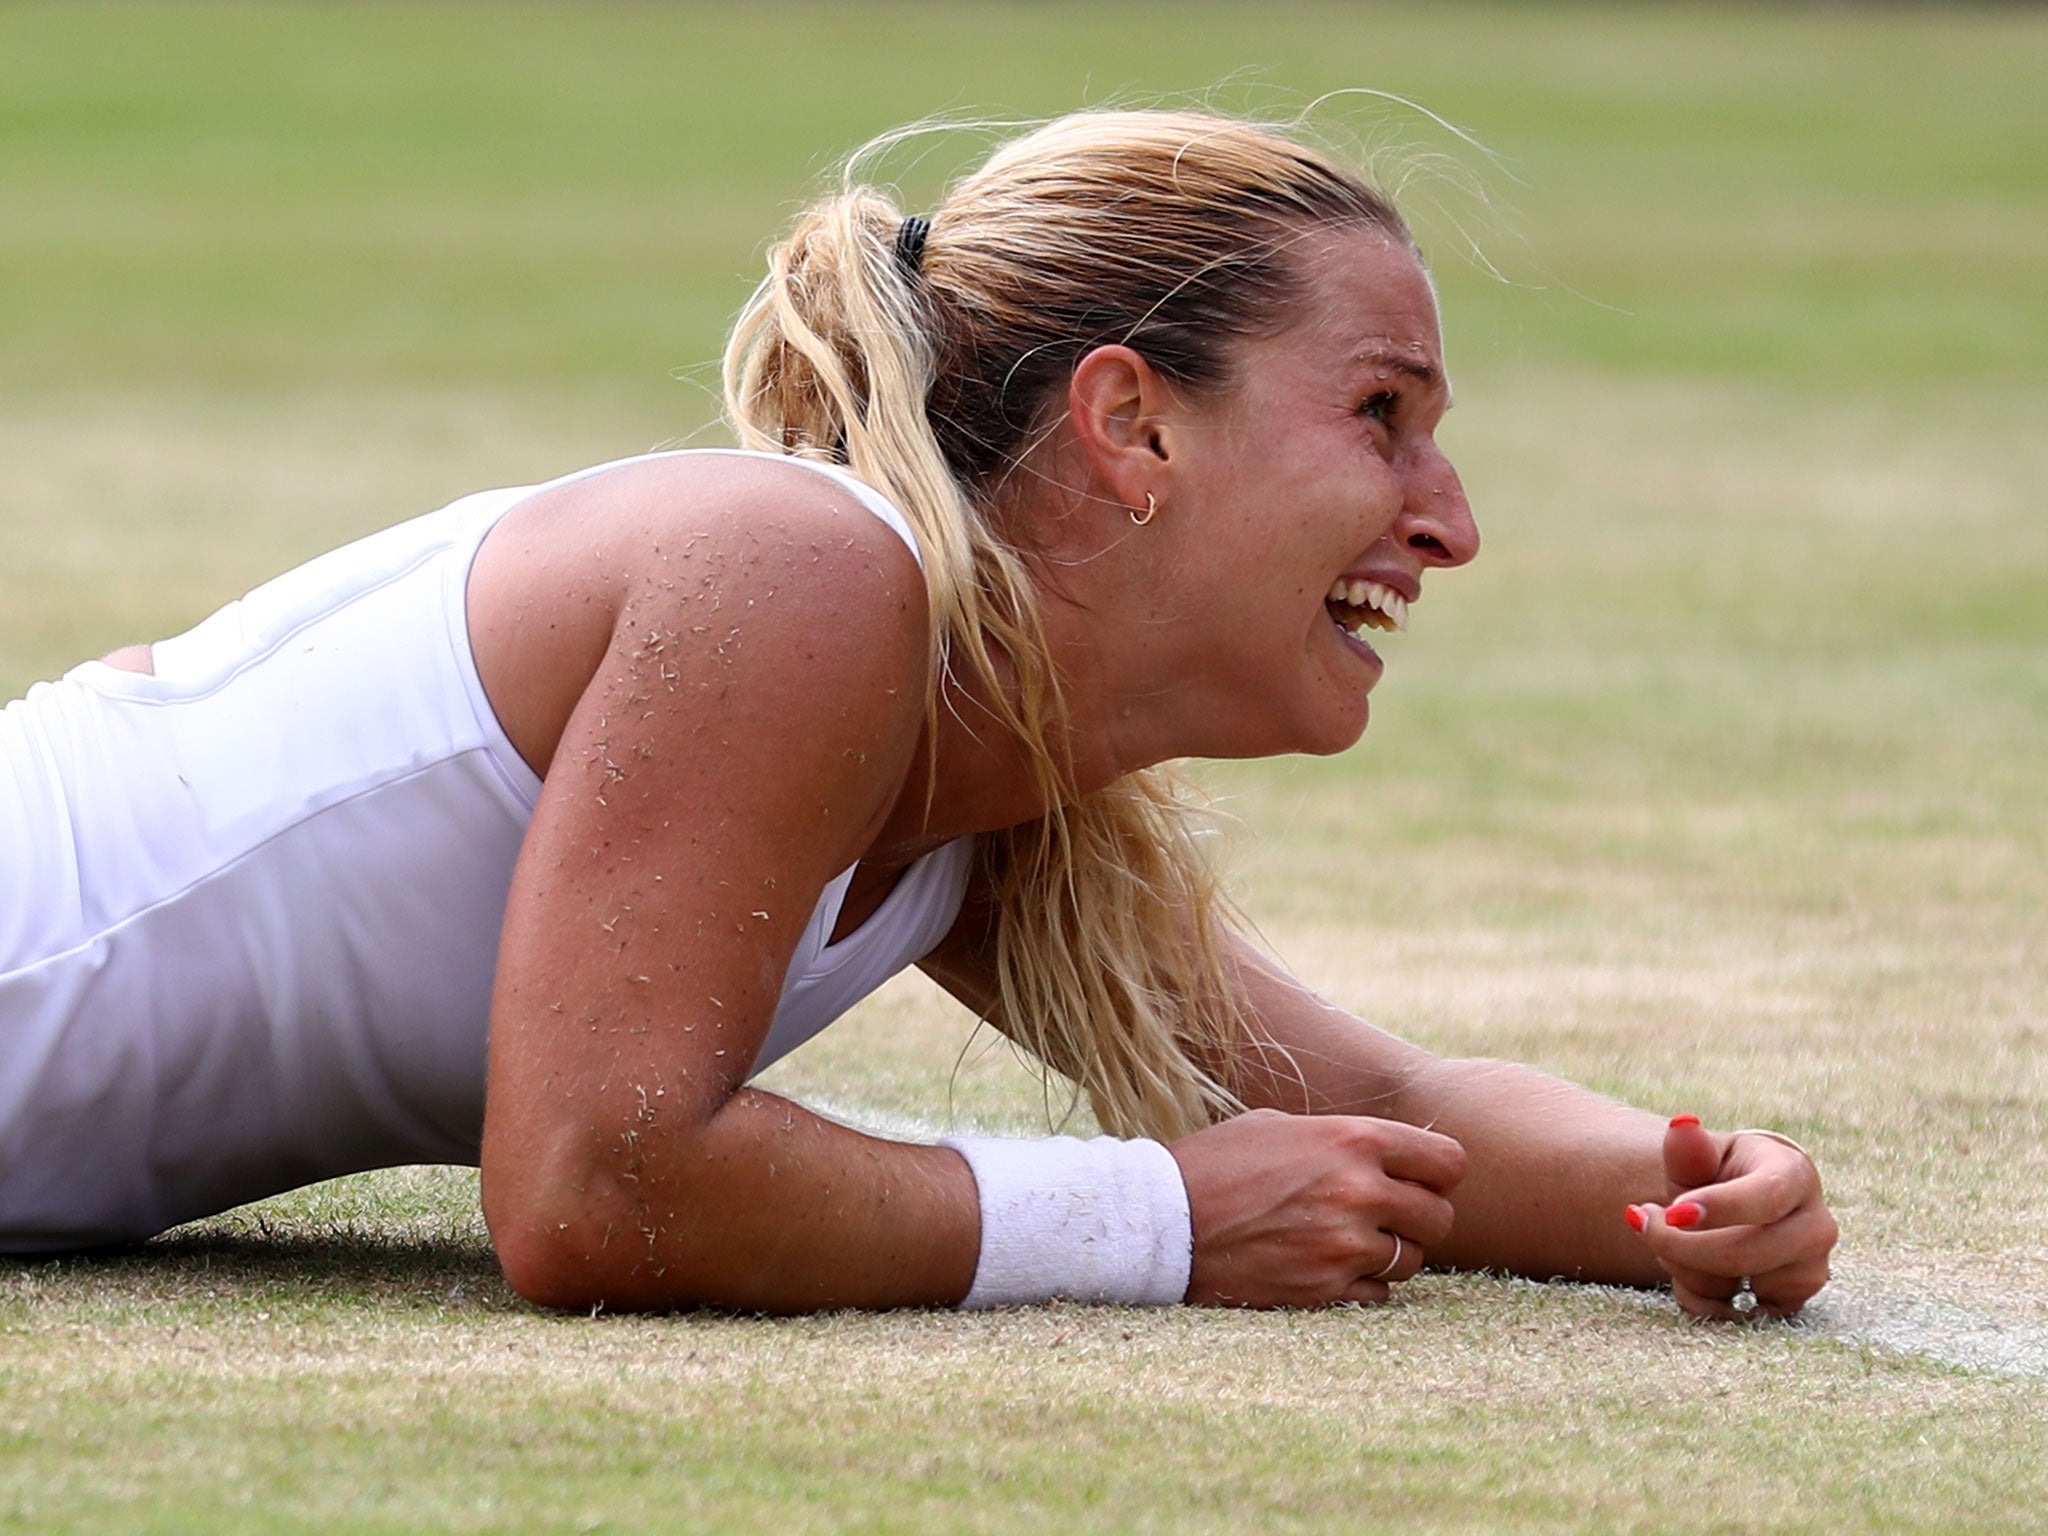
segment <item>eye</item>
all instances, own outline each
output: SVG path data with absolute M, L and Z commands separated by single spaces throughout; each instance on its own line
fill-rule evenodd
M 1358 415 L 1367 419 L 1383 423 L 1390 423 L 1399 401 L 1399 395 L 1393 391 L 1379 391 L 1367 397 L 1358 408 Z

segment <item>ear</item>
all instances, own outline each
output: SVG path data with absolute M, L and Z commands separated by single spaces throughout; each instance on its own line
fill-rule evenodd
M 1124 345 L 1105 345 L 1092 349 L 1076 363 L 1068 388 L 1068 427 L 1094 474 L 1101 495 L 1129 509 L 1144 506 L 1148 493 L 1160 494 L 1172 449 L 1179 404 L 1171 385 L 1140 353 Z

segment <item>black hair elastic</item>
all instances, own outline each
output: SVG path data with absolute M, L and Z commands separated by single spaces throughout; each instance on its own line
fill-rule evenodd
M 894 246 L 895 259 L 907 277 L 914 281 L 921 276 L 921 265 L 925 245 L 930 229 L 930 220 L 922 216 L 912 216 L 903 220 L 898 230 Z

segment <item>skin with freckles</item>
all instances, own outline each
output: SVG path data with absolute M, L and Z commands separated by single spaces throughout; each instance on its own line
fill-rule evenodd
M 839 934 L 865 921 L 912 859 L 954 838 L 1023 823 L 1044 810 L 1026 754 L 958 678 L 928 716 L 929 622 L 919 570 L 899 539 L 830 483 L 772 461 L 680 458 L 644 462 L 575 481 L 519 506 L 484 541 L 469 579 L 468 616 L 479 675 L 509 737 L 546 781 L 514 878 L 494 996 L 482 1164 L 485 1213 L 508 1277 L 529 1298 L 563 1307 L 720 1305 L 772 1310 L 955 1302 L 974 1279 L 980 1221 L 972 1175 L 953 1151 L 868 1138 L 740 1081 L 767 1031 L 790 954 L 825 882 L 857 865 Z M 1004 515 L 1025 528 L 1065 707 L 1055 736 L 1082 791 L 1171 757 L 1342 751 L 1364 731 L 1380 658 L 1341 627 L 1332 584 L 1368 579 L 1406 598 L 1478 552 L 1478 534 L 1456 475 L 1433 439 L 1449 398 L 1432 290 L 1413 253 L 1382 234 L 1346 229 L 1303 236 L 1301 298 L 1274 333 L 1240 342 L 1224 385 L 1188 391 L 1124 345 L 1086 352 L 1010 492 Z M 1436 1058 L 1334 1008 L 1241 946 L 1230 967 L 1254 1023 L 1238 1074 L 1250 1112 L 1175 1143 L 1194 1221 L 1191 1302 L 1263 1306 L 1378 1300 L 1427 1262 L 1677 1286 L 1681 1302 L 1714 1316 L 1748 1273 L 1773 1311 L 1792 1312 L 1824 1279 L 1833 1234 L 1810 1162 L 1780 1142 L 1690 1130 L 1675 1161 L 1664 1121 L 1522 1067 Z M 995 1001 L 988 894 L 972 890 L 957 926 L 924 967 L 972 1007 Z M 1683 1233 L 1659 1212 L 1633 1232 L 1622 1213 L 1683 1194 L 1706 1214 Z

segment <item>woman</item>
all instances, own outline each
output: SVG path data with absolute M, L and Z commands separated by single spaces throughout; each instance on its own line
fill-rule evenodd
M 1237 937 L 1159 765 L 1179 757 L 1341 751 L 1360 736 L 1380 662 L 1359 631 L 1401 625 L 1426 573 L 1471 560 L 1479 540 L 1457 478 L 1431 435 L 1449 401 L 1432 290 L 1396 211 L 1352 174 L 1264 129 L 1200 114 L 1096 113 L 1067 118 L 1003 148 L 922 220 L 855 186 L 800 218 L 728 349 L 728 408 L 747 451 L 657 455 L 459 503 L 292 571 L 178 638 L 88 664 L 9 708 L 0 737 L 0 839 L 0 1241 L 17 1252 L 129 1239 L 305 1181 L 399 1161 L 480 1161 L 485 1214 L 510 1283 L 545 1305 L 773 1309 L 1090 1299 L 1283 1305 L 1378 1300 L 1428 1262 L 1672 1286 L 1689 1312 L 1732 1317 L 1741 1291 L 1788 1315 L 1821 1287 L 1835 1233 L 1810 1160 L 1779 1136 L 1664 1122 L 1514 1065 L 1434 1059 L 1317 1000 Z M 1111 1140 L 881 1142 L 745 1084 L 893 971 L 914 962 L 1086 1090 Z

